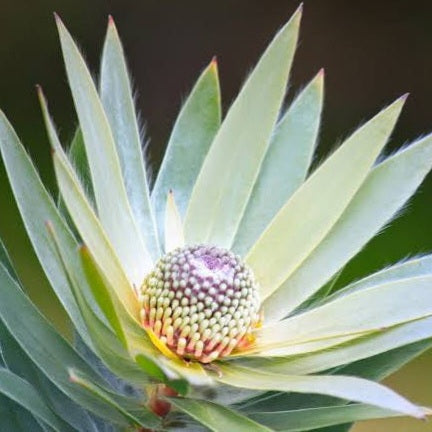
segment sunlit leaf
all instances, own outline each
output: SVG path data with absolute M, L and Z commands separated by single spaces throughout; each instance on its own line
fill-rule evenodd
M 276 214 L 294 192 L 304 181 L 311 163 L 319 129 L 323 100 L 323 71 L 322 70 L 298 96 L 286 112 L 275 128 L 271 141 L 247 206 L 234 241 L 233 250 L 237 253 L 243 255 L 247 252 Z
M 426 317 L 432 316 L 432 292 L 430 288 L 432 281 L 432 276 L 421 276 L 413 278 L 404 279 L 382 283 L 337 299 L 324 305 L 274 324 L 266 326 L 256 332 L 258 339 L 256 345 L 266 347 L 261 353 L 265 355 L 273 354 L 278 355 L 297 354 L 301 352 L 295 345 L 310 341 L 334 337 L 355 335 L 364 332 L 385 330 L 389 327 Z
M 59 18 L 56 19 L 68 78 L 85 143 L 98 212 L 101 222 L 117 252 L 131 283 L 140 284 L 144 278 L 146 271 L 151 268 L 152 262 L 132 214 L 122 175 L 120 163 L 111 129 L 109 124 L 92 78 L 79 51 L 70 35 Z
M 326 283 L 336 273 L 374 236 L 382 229 L 400 209 L 417 189 L 432 166 L 432 136 L 421 139 L 382 162 L 372 170 L 346 210 L 330 232 L 326 237 L 300 266 L 287 280 L 264 304 L 265 314 L 268 320 L 277 320 L 286 316 Z
M 193 189 L 185 219 L 185 234 L 187 243 L 208 243 L 230 248 L 248 201 L 271 138 L 285 92 L 290 68 L 296 46 L 301 13 L 301 7 L 276 36 L 267 49 L 241 90 L 218 131 L 206 157 Z
M 101 100 L 114 138 L 122 171 L 127 194 L 133 214 L 146 245 L 154 260 L 159 257 L 160 251 L 155 220 L 150 202 L 149 190 L 139 129 L 133 101 L 132 91 L 123 50 L 114 22 L 110 16 L 102 55 L 100 85 Z
M 180 214 L 178 210 L 174 196 L 174 194 L 171 190 L 168 194 L 167 198 L 165 216 L 165 252 L 167 253 L 179 247 L 184 247 L 184 237 L 183 226 Z
M 85 272 L 90 289 L 91 289 L 95 299 L 120 341 L 127 347 L 127 341 L 123 328 L 112 300 L 111 294 L 108 290 L 102 276 L 95 267 L 90 253 L 86 247 L 81 247 L 80 250 L 81 261 Z
M 246 259 L 260 283 L 262 299 L 264 300 L 277 290 L 321 242 L 333 227 L 365 180 L 374 162 L 388 140 L 402 107 L 405 98 L 401 98 L 373 118 L 351 136 L 319 167 L 285 204 L 248 253 Z M 267 259 L 271 253 L 271 260 Z
M 372 287 L 384 283 L 391 281 L 423 276 L 432 275 L 432 255 L 428 255 L 420 257 L 407 260 L 384 269 L 352 283 L 344 288 L 339 290 L 331 296 L 327 298 L 324 302 L 328 302 L 340 297 L 350 294 L 354 292 Z
M 231 366 L 221 366 L 222 376 L 217 379 L 226 384 L 237 387 L 267 390 L 304 393 L 323 394 L 356 402 L 364 403 L 406 414 L 418 418 L 425 418 L 425 411 L 421 408 L 414 405 L 391 390 L 379 384 L 360 378 L 335 375 L 328 375 L 302 376 L 275 374 L 255 371 L 251 369 Z
M 104 291 L 104 297 L 108 297 L 112 307 L 108 314 L 123 337 L 119 339 L 96 315 L 85 299 L 81 292 L 81 288 L 76 281 L 70 267 L 65 259 L 62 248 L 57 239 L 56 232 L 49 227 L 54 247 L 59 255 L 63 265 L 86 325 L 96 353 L 106 365 L 116 374 L 120 377 L 136 385 L 146 385 L 149 381 L 149 377 L 143 374 L 142 370 L 138 367 L 132 359 L 127 350 L 129 348 L 127 339 L 124 330 L 116 312 L 115 319 L 111 315 L 116 309 L 113 303 L 114 298 L 107 289 L 103 280 L 95 267 L 90 255 L 86 252 L 83 257 L 83 251 L 81 248 L 81 259 L 85 261 L 86 271 L 97 274 L 97 282 L 103 286 L 98 288 L 92 287 L 93 292 L 99 289 Z M 142 343 L 143 349 L 147 345 L 144 337 Z M 94 283 L 94 274 L 89 280 L 89 283 Z
M 86 198 L 78 181 L 64 153 L 60 148 L 57 147 L 53 155 L 55 169 L 59 187 L 69 212 L 77 228 L 105 275 L 112 281 L 120 299 L 132 316 L 138 317 L 138 305 L 136 297 L 132 287 L 129 283 L 115 252 L 112 246 L 106 236 L 103 229 Z
M 191 193 L 204 159 L 220 125 L 221 117 L 221 102 L 217 64 L 215 58 L 202 73 L 184 104 L 173 128 L 163 160 L 157 176 L 151 197 L 159 224 L 160 238 L 163 238 L 163 223 L 167 195 L 171 189 L 175 195 L 180 214 L 184 217 Z
M 52 199 L 47 192 L 28 156 L 13 129 L 4 114 L 0 112 L 0 148 L 10 183 L 22 218 L 28 235 L 41 265 L 43 268 L 51 286 L 80 334 L 88 342 L 83 321 L 69 286 L 61 265 L 50 246 L 45 227 L 46 221 L 50 220 L 58 232 L 60 240 L 70 252 L 75 251 L 77 244 L 66 224 L 60 215 Z

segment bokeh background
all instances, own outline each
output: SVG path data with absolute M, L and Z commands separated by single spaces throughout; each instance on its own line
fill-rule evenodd
M 248 72 L 277 29 L 287 20 L 299 4 L 295 0 L 178 1 L 159 0 L 0 0 L 0 106 L 14 124 L 50 190 L 56 194 L 48 145 L 34 89 L 36 82 L 43 86 L 64 142 L 68 142 L 77 123 L 64 73 L 52 12 L 57 11 L 84 50 L 93 71 L 97 74 L 99 57 L 108 14 L 113 14 L 124 44 L 137 93 L 137 104 L 146 128 L 146 136 L 149 141 L 149 159 L 155 172 L 159 166 L 170 129 L 181 104 L 199 73 L 215 54 L 218 58 L 221 77 L 224 109 L 228 107 Z M 432 2 L 400 0 L 325 0 L 306 0 L 300 43 L 295 62 L 287 101 L 324 66 L 326 76 L 324 121 L 320 136 L 317 161 L 359 124 L 404 92 L 411 93 L 387 152 L 391 152 L 405 143 L 432 130 Z M 407 256 L 432 251 L 432 176 L 429 176 L 402 216 L 372 242 L 346 269 L 339 280 L 341 284 Z M 57 326 L 67 332 L 67 324 L 62 320 L 59 306 L 49 289 L 23 231 L 3 170 L 0 165 L 0 233 L 15 260 L 30 295 Z M 390 385 L 420 403 L 432 405 L 432 352 L 428 352 L 387 380 Z M 364 423 L 355 427 L 355 432 L 432 432 L 432 424 L 398 419 Z

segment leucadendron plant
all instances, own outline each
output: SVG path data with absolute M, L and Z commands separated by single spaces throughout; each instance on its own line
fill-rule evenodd
M 432 135 L 420 139 L 387 158 L 380 156 L 400 114 L 405 96 L 395 101 L 351 134 L 313 173 L 309 173 L 318 133 L 323 101 L 324 72 L 320 71 L 285 110 L 281 110 L 298 36 L 301 13 L 300 8 L 270 43 L 222 121 L 217 65 L 214 59 L 202 73 L 181 110 L 170 137 L 165 156 L 153 185 L 150 189 L 124 55 L 114 24 L 110 18 L 102 58 L 99 85 L 95 84 L 75 44 L 60 19 L 56 17 L 67 75 L 80 126 L 68 152 L 62 148 L 40 87 L 38 92 L 48 133 L 60 195 L 58 201 L 49 195 L 6 116 L 0 116 L 0 148 L 9 181 L 31 242 L 48 279 L 75 329 L 76 341 L 73 345 L 58 333 L 28 299 L 3 248 L 0 269 L 0 336 L 2 363 L 0 370 L 1 430 L 33 432 L 172 431 L 303 431 L 329 427 L 328 431 L 346 431 L 355 420 L 406 415 L 425 420 L 430 411 L 403 398 L 377 382 L 432 345 L 432 256 L 409 259 L 335 291 L 331 282 L 352 257 L 400 211 L 432 167 Z

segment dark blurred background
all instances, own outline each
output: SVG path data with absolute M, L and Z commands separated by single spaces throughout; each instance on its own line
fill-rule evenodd
M 136 90 L 138 107 L 146 127 L 146 137 L 150 140 L 149 155 L 154 172 L 159 166 L 171 127 L 181 104 L 202 68 L 217 54 L 219 62 L 224 110 L 228 107 L 248 72 L 273 35 L 300 4 L 291 0 L 184 1 L 152 0 L 0 0 L 0 106 L 15 126 L 50 190 L 55 192 L 49 149 L 34 89 L 36 82 L 43 86 L 64 142 L 68 142 L 77 123 L 63 68 L 52 12 L 58 12 L 83 49 L 93 72 L 97 75 L 100 54 L 108 13 L 113 15 L 125 47 Z M 287 101 L 324 66 L 326 79 L 324 115 L 317 161 L 361 122 L 403 93 L 411 93 L 387 152 L 392 151 L 407 142 L 432 130 L 432 1 L 380 0 L 349 1 L 345 0 L 306 0 L 299 48 L 296 57 Z M 373 241 L 346 269 L 339 280 L 341 284 L 407 256 L 432 251 L 432 176 L 429 176 L 400 219 Z M 35 260 L 30 244 L 26 239 L 3 170 L 0 165 L 0 234 L 17 262 L 23 280 L 31 296 L 58 327 L 65 329 L 60 310 Z M 388 381 L 394 386 L 423 404 L 432 405 L 432 353 L 427 353 Z M 356 431 L 432 431 L 432 425 L 402 420 L 367 422 Z

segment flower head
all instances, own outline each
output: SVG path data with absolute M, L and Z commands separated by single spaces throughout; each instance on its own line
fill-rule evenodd
M 151 328 L 159 339 L 180 356 L 207 363 L 230 354 L 237 347 L 246 343 L 259 319 L 258 311 L 259 307 L 258 288 L 251 269 L 237 256 L 230 252 L 221 248 L 200 245 L 176 249 L 161 258 L 154 269 L 146 278 L 140 291 L 142 325 Z

